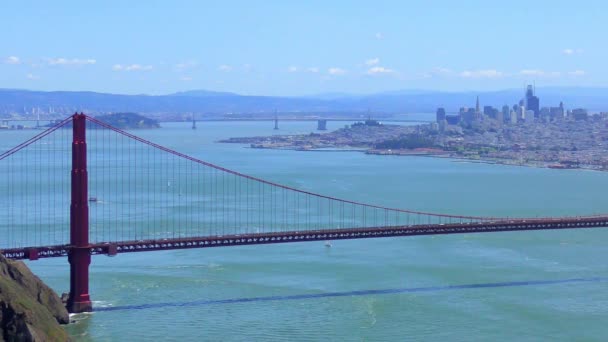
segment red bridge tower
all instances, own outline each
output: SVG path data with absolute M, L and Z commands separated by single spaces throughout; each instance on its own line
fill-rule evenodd
M 75 113 L 73 117 L 72 169 L 71 174 L 71 195 L 70 218 L 70 243 L 71 247 L 68 258 L 70 265 L 70 292 L 67 307 L 70 313 L 92 312 L 92 304 L 89 295 L 89 267 L 91 259 L 89 239 L 88 183 L 87 166 L 86 125 L 86 117 L 83 113 L 79 114 Z

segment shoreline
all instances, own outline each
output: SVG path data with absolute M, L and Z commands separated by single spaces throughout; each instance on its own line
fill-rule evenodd
M 536 163 L 522 162 L 510 159 L 498 159 L 468 158 L 461 156 L 456 156 L 452 155 L 448 152 L 439 150 L 435 151 L 397 150 L 398 151 L 384 150 L 379 150 L 359 148 L 352 148 L 354 149 L 336 147 L 332 148 L 322 148 L 318 149 L 312 148 L 280 147 L 260 147 L 244 146 L 244 148 L 278 150 L 285 150 L 301 152 L 359 152 L 370 155 L 408 157 L 423 157 L 449 159 L 453 162 L 460 163 L 488 164 L 493 165 L 515 166 L 557 170 L 579 170 L 605 172 L 608 170 L 599 168 L 599 165 L 586 165 L 575 167 L 569 167 L 559 164 L 559 162 L 540 162 Z M 551 167 L 551 165 L 556 165 L 556 167 Z

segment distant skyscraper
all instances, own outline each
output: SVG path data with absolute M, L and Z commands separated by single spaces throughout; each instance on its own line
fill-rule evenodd
M 509 121 L 510 119 L 510 109 L 508 105 L 504 105 L 502 108 L 502 112 L 503 118 L 505 121 Z
M 491 106 L 484 106 L 483 114 L 486 116 L 494 118 L 494 108 Z
M 535 94 L 534 88 L 532 85 L 528 85 L 527 88 L 525 95 L 524 103 L 525 103 L 526 110 L 532 110 L 534 113 L 535 117 L 538 117 L 539 115 L 540 110 L 539 99 Z
M 436 121 L 437 123 L 441 123 L 446 117 L 446 113 L 444 108 L 441 107 L 437 109 L 436 114 Z
M 477 96 L 476 100 L 475 117 L 476 120 L 481 118 L 481 112 L 480 107 L 479 96 Z

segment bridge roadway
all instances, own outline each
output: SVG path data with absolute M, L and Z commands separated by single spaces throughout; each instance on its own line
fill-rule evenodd
M 229 246 L 269 244 L 295 242 L 335 240 L 388 237 L 474 233 L 504 232 L 538 230 L 579 229 L 608 227 L 608 216 L 604 215 L 599 216 L 583 216 L 579 217 L 524 219 L 462 223 L 379 227 L 351 228 L 319 230 L 293 231 L 244 234 L 217 236 L 178 238 L 171 238 L 156 240 L 140 240 L 98 243 L 94 243 L 90 245 L 92 255 L 104 254 L 111 256 L 121 253 Z M 1 251 L 7 258 L 36 260 L 40 258 L 60 257 L 67 256 L 73 246 L 67 245 L 32 247 L 9 249 Z

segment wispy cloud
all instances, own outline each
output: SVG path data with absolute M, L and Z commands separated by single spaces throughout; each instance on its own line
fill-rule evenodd
M 48 65 L 51 66 L 76 66 L 91 65 L 96 64 L 96 60 L 94 59 L 81 59 L 75 58 L 71 59 L 63 58 L 50 58 L 46 60 Z
M 287 71 L 291 73 L 298 72 L 299 70 L 300 69 L 296 66 L 289 66 L 287 69 Z
M 436 67 L 434 68 L 433 68 L 432 72 L 439 74 L 451 74 L 452 72 L 452 70 L 448 68 L 442 67 Z
M 370 66 L 377 65 L 379 62 L 380 61 L 379 58 L 371 58 L 373 59 L 369 59 L 365 61 L 365 65 Z
M 519 74 L 523 76 L 542 77 L 557 77 L 561 76 L 561 72 L 555 71 L 546 71 L 538 69 L 524 69 L 519 72 Z
M 198 64 L 196 61 L 185 61 L 187 62 L 182 62 L 175 65 L 175 69 L 176 69 L 179 71 L 195 68 L 199 65 Z
M 178 79 L 181 81 L 186 81 L 184 82 L 192 81 L 192 77 L 188 76 L 182 76 Z
M 225 72 L 229 72 L 233 70 L 233 67 L 229 65 L 220 65 L 218 68 L 218 70 Z
M 462 71 L 459 75 L 464 78 L 499 78 L 505 76 L 503 72 L 497 70 L 491 69 L 486 69 L 482 70 L 468 70 Z
M 435 67 L 430 71 L 419 74 L 421 78 L 426 79 L 436 77 L 444 77 L 451 76 L 455 74 L 451 69 L 443 67 Z
M 133 64 L 127 65 L 115 64 L 112 68 L 113 70 L 118 71 L 150 71 L 154 68 L 153 67 L 152 65 L 147 65 Z
M 375 75 L 390 74 L 394 74 L 395 72 L 395 70 L 387 68 L 380 66 L 374 66 L 367 70 L 369 71 L 365 72 L 369 75 Z
M 16 56 L 10 56 L 6 58 L 5 57 L 4 62 L 5 64 L 9 64 L 16 65 L 21 63 L 21 60 Z
M 583 54 L 583 50 L 581 49 L 577 49 L 567 48 L 562 50 L 562 54 L 567 55 Z
M 40 77 L 36 75 L 34 75 L 30 73 L 29 72 L 26 76 L 27 79 L 32 80 L 38 80 Z
M 568 71 L 568 75 L 573 76 L 585 76 L 586 74 L 587 73 L 583 70 L 577 70 L 569 72 Z
M 313 73 L 318 73 L 320 71 L 318 67 L 310 67 L 306 69 L 308 70 L 306 71 Z
M 379 40 L 380 40 L 384 39 L 384 35 L 382 33 L 378 32 L 376 33 L 375 33 L 374 37 Z
M 348 72 L 344 69 L 336 67 L 332 67 L 328 69 L 328 73 L 331 75 L 343 75 L 347 73 Z

